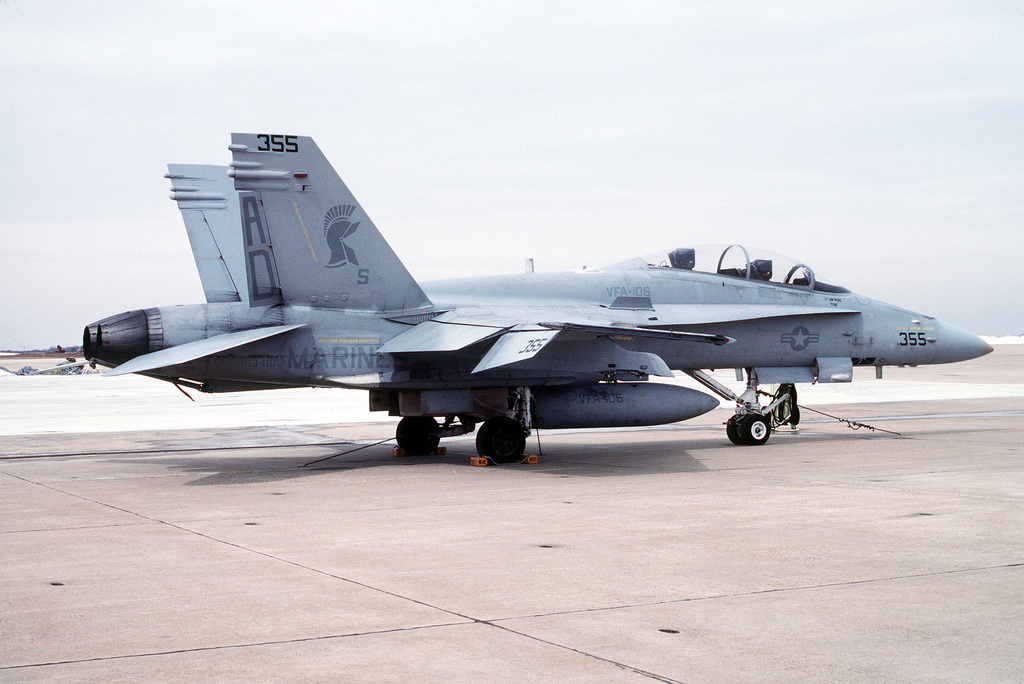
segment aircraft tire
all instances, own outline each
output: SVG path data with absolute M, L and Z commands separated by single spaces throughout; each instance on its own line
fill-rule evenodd
M 396 432 L 396 440 L 399 447 L 409 455 L 426 455 L 434 453 L 438 446 L 440 439 L 436 432 L 438 426 L 434 418 L 427 416 L 406 416 L 399 422 Z
M 525 451 L 526 441 L 526 435 L 523 429 L 515 420 L 505 417 L 495 417 L 487 420 L 482 424 L 477 433 L 476 442 L 477 451 L 480 456 L 486 457 L 499 464 L 515 463 L 521 460 Z
M 768 421 L 765 417 L 757 415 L 749 415 L 741 418 L 738 428 L 739 432 L 744 444 L 755 446 L 759 446 L 764 444 L 768 441 L 771 431 L 770 425 Z
M 734 415 L 726 422 L 726 431 L 728 439 L 735 445 L 744 445 L 745 443 L 740 435 L 739 424 L 739 420 L 742 416 Z

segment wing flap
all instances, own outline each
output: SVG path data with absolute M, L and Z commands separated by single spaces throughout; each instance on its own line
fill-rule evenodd
M 225 351 L 257 341 L 286 333 L 304 327 L 304 324 L 297 324 L 253 329 L 231 333 L 222 334 L 138 356 L 105 373 L 104 376 L 115 376 L 148 371 L 184 363 Z
M 419 324 L 393 338 L 380 347 L 379 352 L 384 353 L 447 352 L 456 351 L 499 334 L 508 328 L 497 326 L 454 323 L 436 320 L 430 320 Z
M 532 358 L 562 331 L 555 329 L 539 329 L 534 327 L 518 326 L 525 329 L 519 329 L 508 332 L 501 336 L 472 371 L 476 373 L 524 361 Z
M 626 350 L 612 341 L 604 328 L 597 330 L 582 330 L 582 326 L 555 327 L 541 323 L 542 327 L 526 326 L 503 334 L 472 371 L 477 373 L 513 365 L 557 368 L 564 371 L 587 373 L 592 372 L 613 373 L 626 372 L 673 377 L 671 371 L 663 359 L 652 353 Z M 592 335 L 589 339 L 566 340 L 564 336 L 555 345 L 547 346 L 566 331 Z M 545 347 L 552 350 L 542 362 L 530 363 Z

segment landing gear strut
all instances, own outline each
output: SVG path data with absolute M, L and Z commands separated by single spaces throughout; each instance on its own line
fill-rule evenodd
M 531 433 L 533 409 L 532 393 L 527 386 L 507 389 L 507 405 L 502 395 L 498 395 L 498 405 L 490 409 L 485 415 L 493 416 L 483 422 L 476 436 L 476 446 L 478 454 L 494 463 L 504 464 L 522 461 L 525 451 L 527 438 Z M 396 440 L 399 448 L 410 456 L 427 455 L 436 453 L 441 438 L 463 435 L 475 431 L 477 416 L 465 415 L 447 415 L 442 425 L 432 416 L 406 416 L 399 422 L 396 432 Z
M 737 395 L 728 388 L 700 370 L 691 370 L 686 373 L 720 396 L 737 404 L 736 413 L 726 422 L 726 434 L 732 443 L 738 445 L 760 446 L 767 442 L 774 428 L 787 423 L 795 425 L 800 418 L 796 404 L 796 391 L 792 385 L 782 385 L 767 406 L 762 406 L 759 401 L 758 382 L 756 372 L 751 368 L 746 368 L 747 386 L 742 395 Z

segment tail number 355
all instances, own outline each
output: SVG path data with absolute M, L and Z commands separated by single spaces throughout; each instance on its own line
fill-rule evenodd
M 924 346 L 928 343 L 924 332 L 908 332 L 902 331 L 898 333 L 899 335 L 899 346 Z
M 256 149 L 260 151 L 289 152 L 298 152 L 297 136 L 293 135 L 263 134 L 258 134 L 256 137 L 261 141 L 261 145 Z

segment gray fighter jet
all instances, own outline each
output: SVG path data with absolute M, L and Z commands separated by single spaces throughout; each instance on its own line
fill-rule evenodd
M 232 134 L 231 168 L 171 164 L 172 195 L 182 211 L 208 303 L 135 310 L 87 325 L 83 340 L 86 357 L 114 369 L 106 375 L 138 373 L 209 393 L 310 386 L 368 389 L 370 409 L 401 417 L 395 438 L 407 454 L 432 454 L 442 438 L 476 431 L 478 453 L 499 463 L 520 460 L 531 429 L 638 426 L 668 423 L 699 416 L 719 405 L 712 395 L 649 378 L 682 371 L 737 407 L 725 430 L 733 444 L 765 444 L 774 426 L 794 418 L 780 408 L 793 399 L 792 383 L 851 382 L 854 365 L 881 367 L 957 362 L 987 354 L 992 348 L 976 336 L 928 316 L 863 297 L 819 278 L 808 265 L 748 252 L 743 246 L 683 247 L 665 253 L 567 273 L 536 273 L 456 279 L 420 284 L 415 281 L 311 138 L 276 134 Z M 705 371 L 732 368 L 746 388 L 737 395 Z M 758 383 L 782 384 L 783 390 L 763 401 Z

